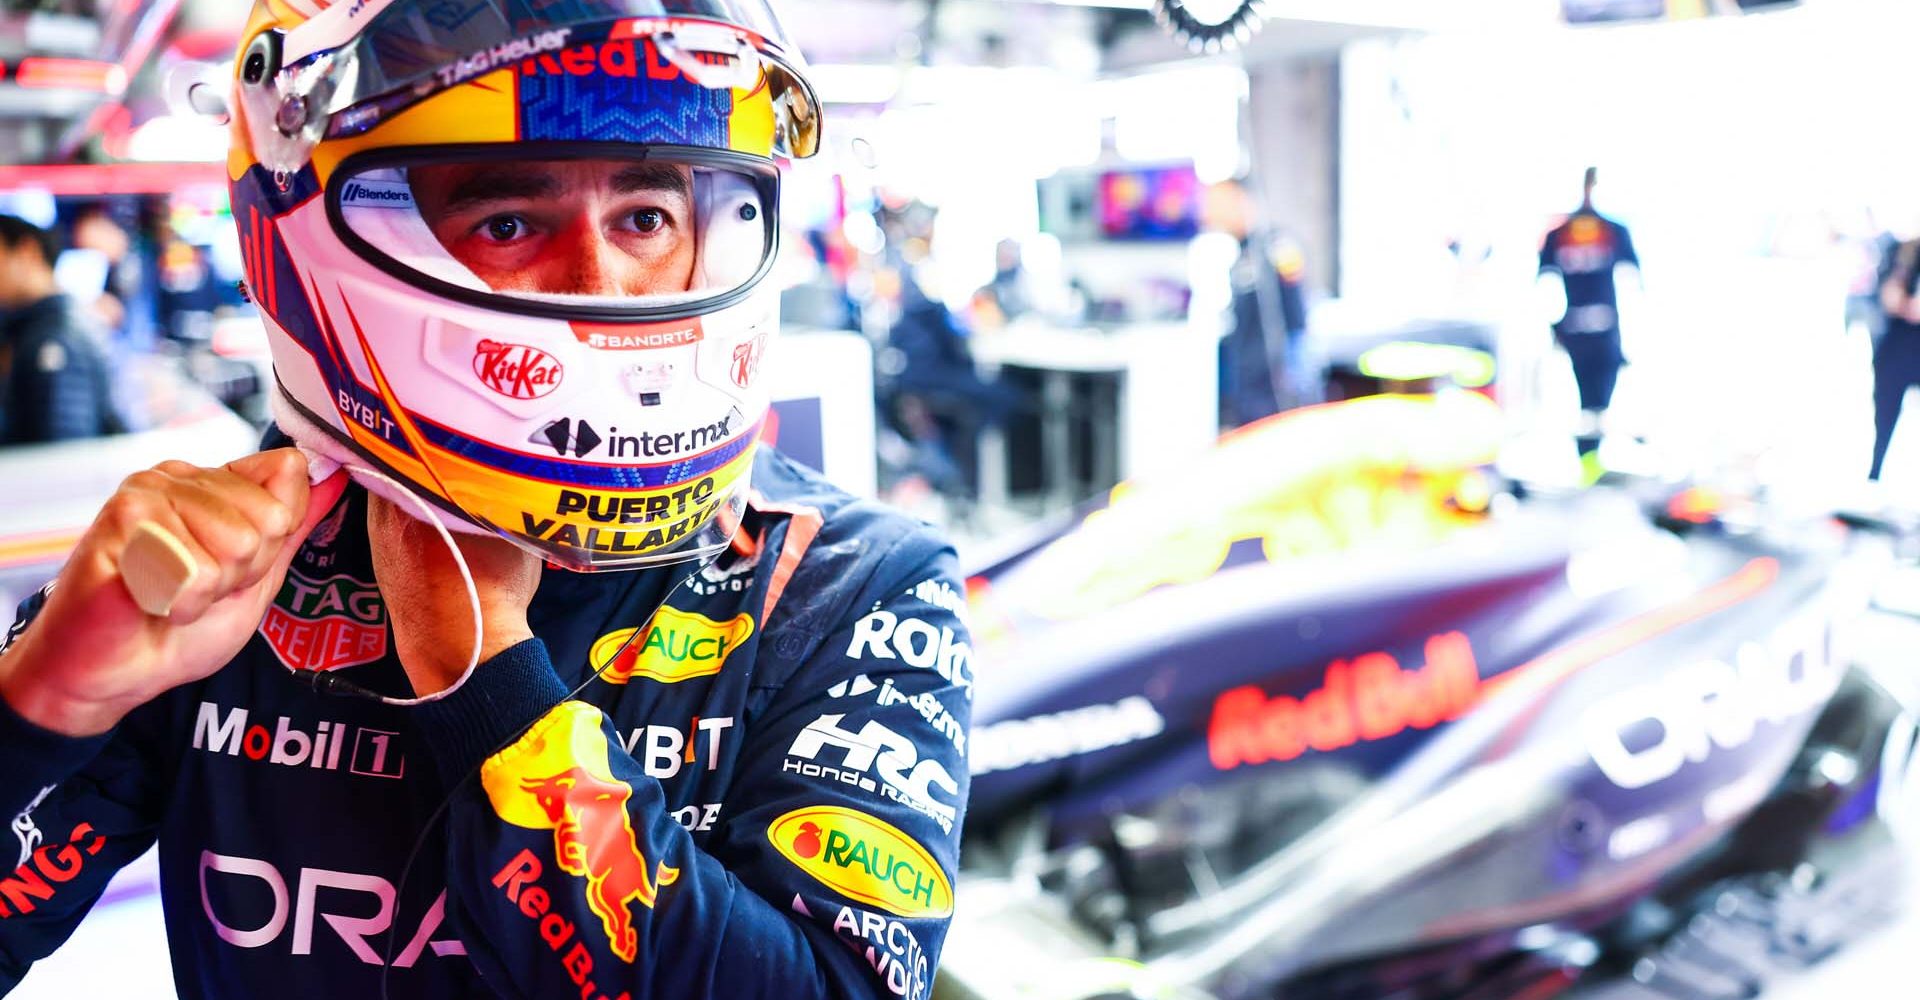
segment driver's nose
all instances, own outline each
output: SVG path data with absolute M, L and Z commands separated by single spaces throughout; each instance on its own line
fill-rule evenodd
M 601 226 L 592 218 L 582 215 L 556 236 L 553 246 L 553 261 L 550 272 L 541 283 L 541 290 L 554 293 L 597 296 L 615 296 L 627 294 L 627 272 L 633 269 L 634 263 L 626 253 L 608 240 Z

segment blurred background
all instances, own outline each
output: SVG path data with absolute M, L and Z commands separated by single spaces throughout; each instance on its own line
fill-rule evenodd
M 949 527 L 969 565 L 985 565 L 1126 482 L 1181 476 L 1225 433 L 1316 404 L 1443 386 L 1497 403 L 1500 476 L 1552 492 L 1615 477 L 1734 480 L 1784 491 L 1818 491 L 1877 512 L 1920 502 L 1920 434 L 1892 419 L 1920 364 L 1874 355 L 1881 337 L 1904 335 L 1920 219 L 1920 131 L 1908 116 L 1920 5 L 1897 0 L 1268 0 L 1237 45 L 1177 37 L 1147 0 L 788 0 L 782 8 L 827 108 L 827 149 L 786 171 L 777 380 L 781 447 L 837 480 Z M 226 73 L 248 5 L 244 0 L 9 0 L 0 16 L 0 212 L 31 222 L 58 241 L 48 285 L 12 252 L 23 236 L 0 230 L 0 330 L 56 292 L 75 304 L 90 348 L 15 339 L 0 345 L 0 371 L 86 380 L 97 404 L 55 426 L 11 418 L 0 446 L 0 597 L 16 601 L 49 578 L 101 499 L 130 471 L 170 457 L 215 463 L 249 450 L 264 425 L 271 373 L 227 199 L 225 128 L 186 107 L 183 82 Z M 67 948 L 32 974 L 15 996 L 170 996 L 152 867 L 135 865 Z M 1883 941 L 1775 983 L 1781 997 L 1880 993 L 1900 956 Z M 1586 362 L 1579 319 L 1601 273 L 1621 357 Z M 1598 264 L 1579 259 L 1583 203 L 1621 233 Z M 1237 5 L 1193 0 L 1188 15 L 1225 23 Z M 1618 370 L 1610 401 L 1582 381 Z

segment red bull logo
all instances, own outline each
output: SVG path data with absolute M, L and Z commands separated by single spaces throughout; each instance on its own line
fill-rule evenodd
M 1460 716 L 1479 700 L 1482 680 L 1469 640 L 1463 633 L 1452 632 L 1430 637 L 1425 643 L 1426 666 L 1407 671 L 1391 656 L 1383 652 L 1368 653 L 1350 661 L 1338 660 L 1328 666 L 1322 686 L 1298 699 L 1286 696 L 1270 697 L 1253 685 L 1228 690 L 1217 697 L 1208 731 L 1209 758 L 1217 769 L 1295 759 L 1310 751 L 1330 752 L 1362 742 L 1391 738 L 1409 729 L 1427 729 Z
M 482 784 L 496 813 L 508 822 L 524 828 L 553 830 L 554 859 L 561 871 L 586 880 L 585 901 L 598 919 L 614 953 L 629 964 L 637 957 L 637 936 L 630 907 L 634 902 L 651 909 L 658 904 L 660 889 L 675 882 L 680 871 L 661 860 L 650 862 L 639 843 L 628 811 L 632 787 L 611 775 L 600 710 L 571 700 L 557 707 L 514 746 L 487 761 L 482 770 Z M 537 863 L 529 877 L 538 877 Z

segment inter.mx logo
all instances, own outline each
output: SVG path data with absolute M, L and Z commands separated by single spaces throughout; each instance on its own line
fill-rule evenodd
M 295 725 L 287 716 L 278 716 L 271 730 L 262 721 L 249 725 L 249 711 L 242 707 L 223 710 L 217 705 L 204 701 L 199 704 L 191 745 L 194 749 L 290 767 L 303 767 L 336 771 L 344 768 L 352 774 L 398 779 L 404 775 L 404 757 L 397 744 L 398 733 L 350 726 L 342 722 L 319 722 L 310 730 Z

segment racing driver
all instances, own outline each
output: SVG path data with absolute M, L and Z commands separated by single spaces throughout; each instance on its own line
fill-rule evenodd
M 18 865 L 0 883 L 0 994 L 67 937 L 116 871 L 156 842 L 174 975 L 181 997 L 925 997 L 953 907 L 972 675 L 952 552 L 928 527 L 837 491 L 759 442 L 769 407 L 762 362 L 778 329 L 772 268 L 782 160 L 816 152 L 821 122 L 803 65 L 762 0 L 259 0 L 232 69 L 230 186 L 252 293 L 273 341 L 277 446 L 212 470 L 169 461 L 126 480 L 87 531 L 53 585 L 26 603 L 0 657 L 0 812 L 11 818 Z M 156 565 L 143 539 L 178 563 L 160 601 L 140 596 Z

